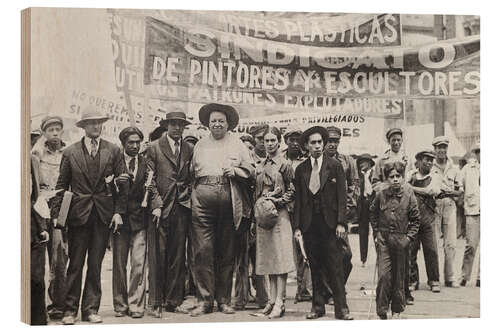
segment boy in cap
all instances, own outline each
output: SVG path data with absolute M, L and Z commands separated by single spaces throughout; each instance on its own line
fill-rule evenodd
M 433 163 L 435 155 L 433 151 L 429 150 L 423 150 L 415 155 L 417 161 L 418 167 L 411 175 L 408 184 L 414 191 L 418 204 L 420 215 L 420 226 L 415 241 L 411 242 L 409 250 L 409 272 L 408 281 L 410 285 L 415 285 L 414 289 L 418 289 L 419 279 L 417 256 L 421 243 L 423 249 L 427 275 L 428 279 L 427 283 L 433 293 L 440 292 L 439 275 L 439 267 L 437 247 L 433 224 L 435 219 L 435 213 L 436 205 L 435 198 L 440 192 L 440 186 L 438 178 L 431 173 Z
M 259 159 L 263 159 L 267 156 L 266 155 L 264 144 L 264 132 L 268 129 L 269 125 L 265 124 L 258 124 L 260 125 L 255 125 L 250 128 L 249 130 L 249 134 L 254 138 L 255 142 L 255 147 L 254 151 L 256 155 L 259 160 L 256 162 L 260 162 Z
M 447 155 L 449 140 L 446 136 L 437 136 L 433 141 L 436 157 L 433 163 L 432 174 L 438 176 L 441 188 L 441 192 L 436 198 L 436 211 L 435 230 L 436 242 L 442 232 L 445 257 L 444 269 L 445 287 L 459 288 L 459 284 L 456 280 L 455 275 L 455 260 L 457 232 L 457 213 L 456 202 L 463 191 L 462 181 L 459 169 Z
M 384 164 L 384 186 L 377 192 L 370 208 L 370 220 L 374 234 L 377 253 L 378 281 L 376 292 L 377 313 L 380 319 L 387 319 L 387 314 L 390 305 L 394 318 L 398 318 L 400 313 L 404 311 L 406 303 L 405 294 L 405 283 L 408 248 L 411 241 L 415 238 L 418 231 L 420 217 L 416 198 L 413 191 L 404 181 L 405 165 L 398 161 Z
M 59 170 L 65 144 L 61 139 L 63 132 L 63 121 L 61 117 L 57 116 L 47 116 L 42 120 L 40 128 L 42 132 L 42 139 L 37 142 L 32 150 L 32 154 L 36 156 L 39 161 L 40 189 L 41 193 L 53 191 L 56 186 L 59 174 Z M 64 290 L 66 274 L 66 268 L 68 260 L 68 246 L 67 242 L 66 231 L 54 228 L 54 225 L 49 223 L 48 229 L 50 240 L 47 244 L 47 248 L 50 272 L 48 293 L 51 303 L 47 307 L 47 311 L 50 319 L 55 320 L 59 320 L 62 318 L 64 309 Z M 49 204 L 50 206 L 54 200 L 50 199 Z

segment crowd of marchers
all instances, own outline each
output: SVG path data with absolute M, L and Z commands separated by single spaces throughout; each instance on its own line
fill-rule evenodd
M 201 126 L 195 130 L 183 111 L 170 110 L 147 139 L 138 127 L 125 127 L 119 134 L 120 147 L 100 137 L 107 117 L 91 107 L 84 109 L 76 126 L 84 130 L 82 139 L 68 146 L 61 140 L 65 124 L 60 116 L 48 116 L 42 120 L 40 131 L 32 134 L 31 175 L 31 324 L 44 325 L 49 319 L 67 325 L 75 324 L 80 310 L 82 322 L 100 323 L 102 261 L 107 250 L 112 250 L 112 286 L 113 307 L 116 317 L 142 318 L 146 314 L 160 319 L 172 312 L 198 317 L 216 310 L 228 315 L 244 310 L 249 303 L 255 303 L 257 310 L 250 315 L 278 319 L 286 314 L 286 289 L 288 274 L 295 272 L 297 281 L 296 302 L 312 302 L 306 319 L 315 319 L 325 315 L 325 304 L 333 304 L 336 319 L 352 320 L 346 297 L 346 285 L 352 269 L 352 253 L 347 234 L 351 225 L 358 224 L 360 256 L 363 267 L 367 260 L 370 238 L 375 243 L 377 280 L 376 311 L 380 319 L 397 318 L 414 300 L 410 291 L 421 288 L 417 258 L 420 247 L 424 257 L 429 292 L 440 293 L 441 287 L 458 288 L 470 282 L 480 287 L 480 277 L 472 277 L 472 266 L 479 247 L 480 221 L 480 149 L 478 144 L 456 165 L 448 155 L 449 138 L 441 135 L 429 142 L 429 148 L 411 156 L 405 154 L 402 128 L 390 128 L 385 135 L 390 149 L 378 156 L 369 154 L 351 155 L 338 153 L 343 131 L 336 127 L 313 126 L 304 130 L 289 128 L 283 133 L 278 128 L 265 124 L 253 126 L 247 134 L 239 136 L 234 130 L 239 124 L 239 114 L 233 106 L 212 103 L 201 107 L 198 114 Z M 458 236 L 467 240 L 460 276 L 455 276 L 455 256 Z M 444 250 L 444 277 L 440 277 L 438 249 L 442 245 Z M 44 281 L 47 251 L 50 276 L 47 291 Z M 189 294 L 196 298 L 196 306 L 187 307 L 184 301 Z M 46 291 L 50 304 L 46 306 Z

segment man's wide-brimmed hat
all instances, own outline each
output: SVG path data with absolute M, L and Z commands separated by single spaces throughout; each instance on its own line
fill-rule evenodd
M 204 126 L 209 127 L 210 114 L 215 111 L 220 112 L 225 114 L 227 119 L 228 125 L 228 130 L 232 130 L 238 125 L 239 121 L 239 115 L 235 108 L 229 105 L 220 104 L 216 103 L 211 103 L 205 105 L 200 108 L 199 113 L 199 120 Z
M 87 106 L 82 112 L 82 116 L 80 120 L 74 124 L 78 127 L 82 128 L 90 121 L 98 121 L 102 123 L 103 123 L 108 120 L 109 120 L 109 117 L 104 115 L 91 106 Z
M 367 153 L 366 153 L 359 155 L 356 161 L 358 168 L 362 161 L 368 161 L 370 164 L 370 168 L 374 166 L 375 164 L 374 157 L 371 155 Z
M 300 138 L 300 144 L 302 148 L 302 149 L 307 150 L 306 145 L 307 142 L 309 138 L 312 134 L 319 133 L 323 140 L 323 144 L 324 142 L 325 146 L 328 140 L 328 132 L 324 127 L 320 126 L 313 126 L 304 131 Z
M 160 121 L 160 126 L 164 127 L 166 128 L 169 121 L 176 120 L 182 121 L 184 124 L 185 125 L 189 125 L 192 123 L 186 119 L 186 115 L 184 112 L 180 111 L 173 111 L 168 113 L 167 113 L 164 119 Z

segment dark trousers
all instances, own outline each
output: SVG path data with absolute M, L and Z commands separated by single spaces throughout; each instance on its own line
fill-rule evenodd
M 417 256 L 421 244 L 423 249 L 425 263 L 427 276 L 428 285 L 439 285 L 439 268 L 437 247 L 435 242 L 434 229 L 432 223 L 426 223 L 420 225 L 419 231 L 415 240 L 410 243 L 409 252 L 409 274 L 408 278 L 410 284 L 419 283 L 419 271 L 417 261 Z
M 250 292 L 250 284 L 249 267 L 251 264 L 253 268 L 252 273 L 252 283 L 256 291 L 256 302 L 260 307 L 266 304 L 268 300 L 267 290 L 265 284 L 265 276 L 257 275 L 255 273 L 255 264 L 256 250 L 255 243 L 249 245 L 249 230 L 236 235 L 236 242 L 237 250 L 235 256 L 235 267 L 236 271 L 235 286 L 235 304 L 238 306 L 244 306 L 248 303 L 248 299 Z
M 360 249 L 360 256 L 361 262 L 365 263 L 367 260 L 368 249 L 369 239 L 369 230 L 370 226 L 369 219 L 369 202 L 365 199 L 360 199 L 362 200 L 360 204 L 361 208 L 360 210 L 359 225 L 359 229 L 358 229 Z
M 175 307 L 181 305 L 184 299 L 186 274 L 186 249 L 187 231 L 190 215 L 188 209 L 175 202 L 168 218 L 161 218 L 159 229 L 154 223 L 151 223 L 148 237 L 155 238 L 150 242 L 149 267 L 149 280 L 150 284 L 149 289 L 150 305 L 155 306 L 165 305 L 171 307 Z
M 97 313 L 99 309 L 102 291 L 101 290 L 101 267 L 103 258 L 105 253 L 109 238 L 109 227 L 101 221 L 94 206 L 86 224 L 80 226 L 68 228 L 69 265 L 67 270 L 66 279 L 66 285 L 65 314 L 76 316 L 79 306 L 82 284 L 82 280 L 83 268 L 85 264 L 85 259 L 87 256 L 87 269 L 82 301 L 82 317 Z
M 393 313 L 400 313 L 404 311 L 406 303 L 405 298 L 405 276 L 407 261 L 408 243 L 406 235 L 393 233 L 382 233 L 382 239 L 378 240 L 377 251 L 378 274 L 379 278 L 376 291 L 376 295 L 377 315 L 387 314 L 390 305 Z
M 59 229 L 55 229 L 50 222 L 48 230 L 50 239 L 47 245 L 47 249 L 49 261 L 50 272 L 48 292 L 49 298 L 51 302 L 48 306 L 49 316 L 51 312 L 64 312 L 64 302 L 65 298 L 64 291 L 68 258 L 68 245 L 66 231 Z
M 31 245 L 30 260 L 30 285 L 31 295 L 30 302 L 31 314 L 30 325 L 47 325 L 47 317 L 45 301 L 45 258 L 46 245 L 42 243 L 34 243 Z
M 192 215 L 191 236 L 194 261 L 194 279 L 197 286 L 199 301 L 203 302 L 203 306 L 212 309 L 214 298 L 219 305 L 231 303 L 232 280 L 235 256 L 235 231 L 232 210 L 230 184 L 197 184 L 194 189 L 192 195 Z
M 310 296 L 310 292 L 308 289 L 308 284 L 310 289 L 311 279 L 311 275 L 309 267 L 305 261 L 301 251 L 300 246 L 298 242 L 294 240 L 293 244 L 294 248 L 295 256 L 296 271 L 297 285 L 296 298 L 306 296 Z
M 324 283 L 333 292 L 335 311 L 336 317 L 348 312 L 344 283 L 345 279 L 343 263 L 343 256 L 340 241 L 336 238 L 335 230 L 328 227 L 324 220 L 323 216 L 319 214 L 314 214 L 312 220 L 313 221 L 309 228 L 304 234 L 304 242 L 306 253 L 308 257 L 310 265 L 313 289 L 312 312 L 321 313 L 325 314 L 325 300 Z
M 146 262 L 146 246 L 147 238 L 145 229 L 134 231 L 123 229 L 113 235 L 113 268 L 112 277 L 113 303 L 115 311 L 126 311 L 143 313 L 145 304 Z M 127 282 L 127 263 L 130 253 L 130 270 L 129 285 Z

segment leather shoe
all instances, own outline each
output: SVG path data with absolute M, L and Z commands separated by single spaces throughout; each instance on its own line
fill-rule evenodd
M 47 313 L 50 319 L 53 320 L 61 320 L 64 316 L 64 312 L 53 308 L 49 310 L 48 309 Z
M 102 320 L 100 316 L 96 314 L 89 314 L 88 316 L 84 317 L 82 317 L 82 321 L 87 321 L 91 323 L 102 323 Z
M 62 318 L 62 324 L 65 325 L 74 325 L 75 323 L 75 317 L 72 315 L 67 315 Z
M 464 279 L 462 279 L 460 283 L 460 286 L 465 287 L 467 283 L 468 282 Z
M 218 305 L 218 310 L 223 313 L 226 314 L 234 314 L 235 312 L 235 311 L 230 305 L 224 304 L 220 304 L 222 305 Z
M 196 317 L 213 312 L 212 308 L 210 308 L 206 307 L 202 305 L 197 307 L 189 313 L 191 317 Z
M 130 318 L 137 319 L 142 318 L 144 314 L 140 312 L 131 312 L 130 316 L 132 317 Z
M 440 286 L 438 285 L 435 285 L 431 286 L 431 291 L 434 293 L 439 293 L 440 291 Z
M 325 314 L 326 313 L 311 312 L 306 315 L 306 319 L 308 319 L 312 320 L 317 319 L 324 316 Z
M 406 297 L 406 305 L 414 305 L 414 297 L 410 295 Z
M 185 314 L 189 314 L 189 312 L 188 310 L 181 307 L 182 306 L 177 306 L 169 305 L 165 307 L 165 311 L 175 313 Z
M 457 282 L 453 281 L 446 281 L 445 284 L 446 287 L 455 288 L 459 288 L 460 286 Z
M 476 287 L 480 287 L 480 280 L 477 280 L 476 283 Z
M 382 313 L 384 314 L 380 314 L 378 315 L 381 320 L 387 320 L 387 318 L 388 318 L 386 313 Z
M 151 312 L 151 316 L 153 316 L 155 318 L 161 318 L 162 316 L 162 311 L 161 306 L 154 306 Z
M 336 319 L 343 320 L 354 320 L 354 319 L 349 313 L 345 313 L 343 314 L 342 314 L 338 316 L 336 314 Z
M 128 311 L 115 311 L 115 317 L 126 317 L 128 315 Z

